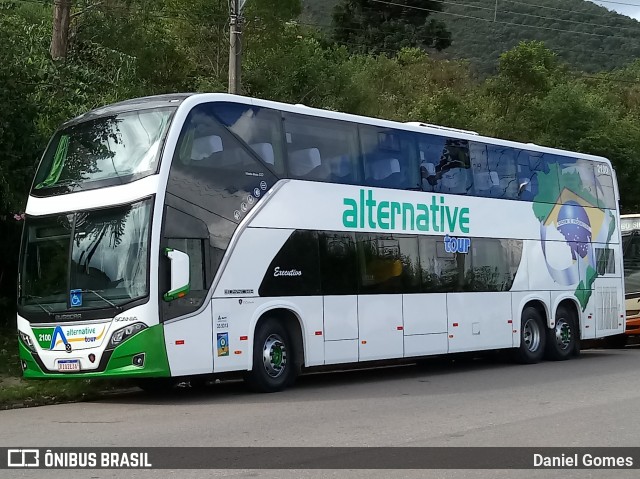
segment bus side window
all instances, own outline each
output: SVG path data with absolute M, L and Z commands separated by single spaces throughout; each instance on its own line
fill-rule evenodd
M 471 162 L 474 180 L 474 190 L 476 195 L 486 197 L 509 199 L 517 199 L 518 184 L 516 172 L 516 165 L 514 156 L 515 152 L 512 148 L 471 142 L 470 147 Z
M 455 254 L 446 252 L 444 245 L 444 241 L 439 238 L 426 236 L 419 236 L 419 258 L 421 270 L 422 282 L 422 292 L 426 293 L 447 292 L 458 291 L 458 280 L 459 274 Z
M 360 166 L 358 162 L 358 151 L 357 128 L 354 124 L 296 114 L 284 113 L 284 118 L 288 171 L 290 177 L 305 180 L 322 181 L 345 184 L 357 184 L 360 177 Z
M 518 184 L 518 190 L 517 199 L 525 201 L 533 201 L 539 193 L 539 188 L 540 176 L 549 174 L 549 166 L 546 158 L 543 153 L 523 150 L 516 150 L 516 158 L 517 168 L 516 173 Z M 544 201 L 555 202 L 559 194 L 559 190 L 557 185 L 552 185 L 548 192 L 549 199 Z
M 360 281 L 359 286 L 360 294 L 380 294 L 413 293 L 419 291 L 421 282 L 420 271 L 420 264 L 418 250 L 418 239 L 414 236 L 388 235 L 368 233 L 356 233 L 357 253 L 360 267 L 359 272 Z
M 406 132 L 382 128 L 360 125 L 360 133 L 362 157 L 364 162 L 365 182 L 367 186 L 404 189 L 420 189 L 418 176 L 419 172 L 414 136 Z
M 185 297 L 176 299 L 170 302 L 162 302 L 162 315 L 164 321 L 195 311 L 201 307 L 213 278 L 213 273 L 209 264 L 211 255 L 210 250 L 209 230 L 204 221 L 168 205 L 165 212 L 164 242 L 163 247 L 173 248 L 189 255 L 190 275 L 190 291 Z M 161 291 L 169 291 L 168 265 L 164 259 L 160 264 L 164 271 L 161 275 Z
M 623 261 L 625 292 L 627 294 L 640 292 L 640 236 L 631 235 L 623 237 L 623 242 L 627 244 L 624 252 Z
M 559 186 L 561 194 L 564 190 L 568 190 L 584 199 L 586 201 L 594 206 L 598 205 L 597 195 L 596 180 L 594 172 L 594 165 L 591 161 L 562 156 L 552 155 L 553 160 L 557 161 L 559 172 Z
M 522 255 L 522 241 L 516 240 L 505 240 L 489 238 L 473 238 L 471 250 L 471 267 L 467 273 L 466 283 L 471 291 L 509 291 L 513 283 Z
M 220 104 L 215 103 L 206 103 L 195 106 L 189 114 L 181 131 L 171 167 L 167 188 L 168 193 L 197 205 L 228 220 L 239 223 L 262 198 L 264 193 L 276 183 L 277 179 L 270 170 L 271 164 L 277 160 L 277 152 L 272 143 L 263 141 L 247 144 L 230 132 L 217 119 L 214 113 Z M 264 135 L 255 139 L 265 139 Z M 246 136 L 249 140 L 255 136 Z
M 357 274 L 358 269 L 355 236 L 353 232 L 320 232 L 319 239 L 321 282 L 322 294 L 327 295 L 354 295 L 358 293 Z
M 610 248 L 601 248 L 595 247 L 596 263 L 596 270 L 599 275 L 615 274 L 615 254 L 614 249 Z
M 433 135 L 420 135 L 418 148 L 421 160 L 420 170 L 422 181 L 422 190 L 463 195 L 473 194 L 473 188 L 468 140 L 446 138 Z
M 282 118 L 279 111 L 237 103 L 225 102 L 217 102 L 212 105 L 212 110 L 219 121 L 240 139 L 266 164 L 278 174 L 284 173 L 284 166 L 282 124 Z
M 613 178 L 612 175 L 612 169 L 608 164 L 597 162 L 593 164 L 596 180 L 596 184 L 598 200 L 598 206 L 601 208 L 616 209 L 616 202 Z
M 439 162 L 441 153 L 444 145 L 444 140 L 438 141 L 439 137 L 430 137 L 426 135 L 419 135 L 418 150 L 420 165 L 420 171 L 422 190 L 425 191 L 434 192 L 438 183 L 437 170 L 436 168 Z

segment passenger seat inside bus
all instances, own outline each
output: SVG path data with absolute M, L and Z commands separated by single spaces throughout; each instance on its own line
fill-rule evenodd
M 316 179 L 317 174 L 322 167 L 322 164 L 320 152 L 318 148 L 309 148 L 305 149 L 297 150 L 289 152 L 289 170 L 292 176 L 304 179 Z
M 436 191 L 440 193 L 465 194 L 467 193 L 467 177 L 468 169 L 464 168 L 452 168 L 443 172 L 436 188 Z
M 368 177 L 368 182 L 371 186 L 391 188 L 401 188 L 405 186 L 405 181 L 403 173 L 401 172 L 400 163 L 397 158 L 383 158 L 372 161 Z
M 422 183 L 422 189 L 425 191 L 435 191 L 435 187 L 438 180 L 436 170 L 436 166 L 433 162 L 423 161 L 420 166 L 420 171 Z
M 201 161 L 210 157 L 212 154 L 223 151 L 223 144 L 220 136 L 212 135 L 194 139 L 191 150 L 190 161 Z
M 273 146 L 271 143 L 257 143 L 249 145 L 252 150 L 266 163 L 274 167 L 275 162 L 275 158 Z
M 354 184 L 355 179 L 352 173 L 352 164 L 349 157 L 346 155 L 340 155 L 328 159 L 327 162 L 329 164 L 330 172 L 330 181 L 332 182 L 344 184 Z
M 496 197 L 500 197 L 501 188 L 499 174 L 495 171 L 474 171 L 474 189 L 476 194 L 481 196 Z

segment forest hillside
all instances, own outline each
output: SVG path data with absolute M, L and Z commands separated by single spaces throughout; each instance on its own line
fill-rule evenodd
M 452 45 L 441 53 L 444 58 L 455 59 L 468 59 L 476 70 L 485 74 L 495 71 L 499 54 L 515 46 L 521 41 L 541 40 L 564 61 L 577 69 L 592 72 L 614 69 L 626 64 L 640 56 L 640 22 L 585 0 L 499 0 L 496 7 L 496 0 L 438 0 L 443 12 L 433 12 L 433 17 L 444 21 L 452 37 Z M 303 0 L 302 21 L 320 28 L 329 28 L 333 9 L 341 0 Z

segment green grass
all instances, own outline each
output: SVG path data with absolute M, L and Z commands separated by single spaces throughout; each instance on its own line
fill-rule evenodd
M 94 399 L 130 386 L 124 381 L 108 381 L 96 379 L 62 380 L 22 380 L 18 352 L 18 340 L 16 330 L 11 328 L 0 328 L 0 410 L 21 407 L 26 407 Z

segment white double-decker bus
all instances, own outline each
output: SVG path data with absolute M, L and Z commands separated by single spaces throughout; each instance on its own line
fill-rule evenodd
M 625 329 L 621 241 L 617 184 L 610 162 L 604 158 L 488 138 L 469 132 L 416 123 L 406 124 L 224 94 L 184 94 L 135 99 L 94 110 L 63 125 L 53 137 L 41 161 L 28 200 L 20 264 L 18 319 L 20 354 L 25 378 L 132 377 L 160 380 L 238 372 L 257 390 L 274 391 L 289 386 L 303 368 L 484 350 L 509 349 L 524 363 L 568 358 L 579 352 L 579 341 L 622 333 Z

